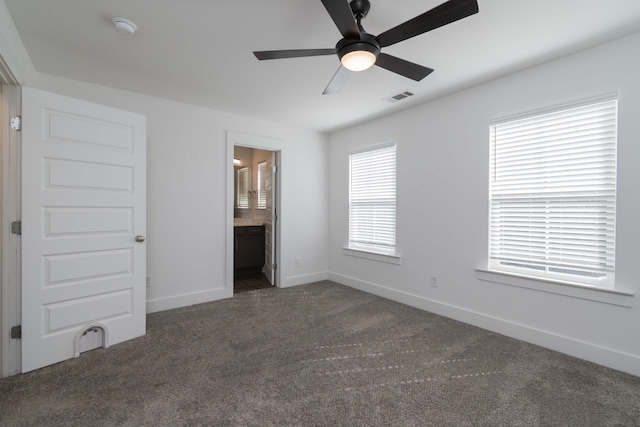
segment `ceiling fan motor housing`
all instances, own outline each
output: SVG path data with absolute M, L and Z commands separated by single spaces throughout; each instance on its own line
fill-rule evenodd
M 361 19 L 366 17 L 370 9 L 370 2 L 367 0 L 352 0 L 350 3 L 351 10 L 356 18 L 359 14 Z
M 380 52 L 380 46 L 373 35 L 365 33 L 360 33 L 360 39 L 350 39 L 344 38 L 339 41 L 336 46 L 336 52 L 341 60 L 344 55 L 345 55 L 351 52 L 358 51 L 364 51 L 371 52 L 377 58 Z

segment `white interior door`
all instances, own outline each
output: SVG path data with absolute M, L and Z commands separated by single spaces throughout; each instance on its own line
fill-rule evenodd
M 275 262 L 275 227 L 278 221 L 274 221 L 275 213 L 274 204 L 275 206 L 275 176 L 276 172 L 275 165 L 275 159 L 276 153 L 272 153 L 272 161 L 267 164 L 267 174 L 265 187 L 266 191 L 265 231 L 265 275 L 272 286 L 276 286 L 275 279 L 275 272 L 273 267 Z
M 79 336 L 90 326 L 102 327 L 105 347 L 145 334 L 146 264 L 145 242 L 136 242 L 136 235 L 144 236 L 146 232 L 146 117 L 139 115 L 30 88 L 23 88 L 22 97 L 23 128 L 22 133 L 22 371 L 26 372 L 77 356 Z

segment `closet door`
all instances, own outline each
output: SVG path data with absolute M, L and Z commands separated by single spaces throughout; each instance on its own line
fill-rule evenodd
M 23 122 L 22 139 L 22 371 L 26 372 L 79 355 L 79 339 L 89 327 L 102 330 L 104 347 L 145 334 L 146 270 L 146 120 L 144 116 L 29 88 L 23 88 L 22 109 Z

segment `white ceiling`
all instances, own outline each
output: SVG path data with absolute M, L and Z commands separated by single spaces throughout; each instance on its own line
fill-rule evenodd
M 640 30 L 640 0 L 478 0 L 480 13 L 384 49 L 388 53 L 435 69 L 434 73 L 418 83 L 377 67 L 351 75 L 338 95 L 322 95 L 323 90 L 339 66 L 339 59 L 335 56 L 258 61 L 251 52 L 255 50 L 333 48 L 341 36 L 319 0 L 4 0 L 37 70 L 41 72 L 179 101 L 320 131 L 330 131 L 426 101 L 460 89 L 636 31 Z M 363 23 L 367 32 L 376 35 L 440 4 L 444 0 L 371 0 L 371 11 Z M 115 15 L 134 20 L 140 30 L 132 37 L 117 33 L 110 21 Z M 408 89 L 417 95 L 397 103 L 389 103 L 385 98 Z

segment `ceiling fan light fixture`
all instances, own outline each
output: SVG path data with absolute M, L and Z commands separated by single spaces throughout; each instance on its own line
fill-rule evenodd
M 344 39 L 339 42 L 336 49 L 338 53 L 342 66 L 349 70 L 354 72 L 363 71 L 374 65 L 380 52 L 380 48 L 375 38 L 365 33 L 361 33 L 361 40 L 352 40 Z
M 375 64 L 377 58 L 375 54 L 371 52 L 363 50 L 357 50 L 346 53 L 341 59 L 341 64 L 346 68 L 353 72 L 363 71 L 369 68 Z

